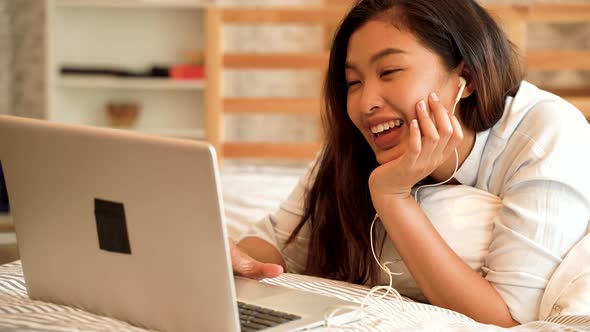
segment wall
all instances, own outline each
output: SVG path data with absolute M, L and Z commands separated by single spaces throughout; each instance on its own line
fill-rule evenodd
M 291 97 L 318 97 L 321 87 L 318 83 L 321 77 L 321 73 L 314 71 L 262 70 L 227 70 L 224 76 L 224 94 L 231 97 L 262 96 Z M 224 32 L 224 48 L 228 51 L 240 52 L 273 51 L 280 52 L 291 51 L 296 52 L 300 51 L 317 52 L 322 50 L 322 40 L 314 36 L 321 35 L 323 30 L 318 27 L 303 27 L 299 25 L 281 25 L 259 26 L 237 25 L 228 27 Z M 226 117 L 226 139 L 231 140 L 264 141 L 306 141 L 311 142 L 316 141 L 320 131 L 317 120 L 312 116 L 262 115 L 251 115 L 245 116 L 233 115 Z M 219 0 L 220 5 L 245 7 L 260 6 L 301 6 L 317 6 L 322 4 L 322 0 Z
M 10 83 L 12 79 L 11 62 L 12 64 L 12 47 L 11 26 L 9 16 L 9 2 L 5 0 L 0 2 L 0 74 L 0 99 L 0 114 L 8 114 L 12 103 L 12 87 Z
M 590 50 L 590 24 L 577 23 L 575 24 L 534 24 L 529 26 L 529 33 L 526 43 L 529 50 L 539 51 L 551 49 L 570 50 Z M 559 72 L 553 71 L 531 71 L 527 72 L 527 80 L 535 83 L 553 87 L 554 86 L 562 88 L 578 88 L 582 86 L 586 87 L 590 86 L 590 71 L 570 70 L 560 70 Z M 520 5 L 535 4 L 590 4 L 590 0 L 484 0 L 479 1 L 482 5 L 490 4 L 507 4 L 516 3 Z
M 35 0 L 0 0 L 0 70 L 2 74 L 0 80 L 0 113 L 5 113 L 32 117 L 43 118 L 45 113 L 45 76 L 44 51 L 45 45 L 44 24 L 45 1 Z

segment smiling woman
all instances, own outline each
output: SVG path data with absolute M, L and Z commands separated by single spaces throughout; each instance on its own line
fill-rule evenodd
M 389 271 L 382 266 L 401 261 L 412 278 L 394 278 L 393 283 L 401 293 L 468 315 L 480 322 L 506 326 L 537 320 L 542 295 L 550 277 L 570 249 L 584 237 L 590 217 L 590 155 L 577 153 L 572 147 L 581 140 L 590 140 L 590 127 L 578 110 L 567 102 L 524 81 L 516 51 L 498 25 L 482 7 L 472 0 L 360 0 L 344 18 L 334 38 L 325 85 L 325 144 L 316 161 L 279 211 L 261 220 L 239 242 L 233 264 L 236 273 L 251 277 L 276 277 L 282 270 L 278 263 L 290 271 L 369 285 L 388 283 Z M 420 199 L 419 188 L 448 182 L 436 200 Z M 482 235 L 479 241 L 460 241 L 474 233 L 460 233 L 463 228 Z M 469 207 L 458 193 L 470 193 Z M 472 204 L 480 204 L 481 214 L 473 213 Z M 444 209 L 455 212 L 448 216 L 436 212 Z M 467 264 L 474 259 L 482 265 Z M 373 222 L 380 221 L 373 233 Z
M 347 103 L 347 111 L 350 118 L 371 146 L 380 164 L 396 159 L 404 153 L 404 149 L 410 146 L 402 140 L 411 138 L 408 131 L 413 127 L 401 125 L 409 124 L 414 117 L 416 100 L 421 100 L 432 91 L 438 91 L 440 96 L 446 103 L 447 108 L 451 109 L 452 94 L 456 94 L 455 88 L 458 84 L 449 84 L 450 80 L 458 81 L 462 65 L 449 74 L 438 56 L 434 51 L 427 50 L 409 31 L 393 28 L 387 17 L 368 22 L 351 35 L 349 42 L 345 72 L 348 90 Z M 394 112 L 383 112 L 378 110 L 388 107 Z M 419 107 L 423 107 L 423 102 L 419 102 Z

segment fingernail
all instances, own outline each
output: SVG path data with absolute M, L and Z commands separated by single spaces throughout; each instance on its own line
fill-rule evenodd
M 422 100 L 419 102 L 419 106 L 421 110 L 425 112 L 427 111 L 426 109 L 426 105 L 424 100 Z
M 433 101 L 438 102 L 439 100 L 438 95 L 437 97 L 436 93 L 431 93 L 431 95 L 430 96 Z
M 418 126 L 418 123 L 416 119 L 413 119 L 411 122 L 411 126 L 415 128 L 419 127 Z

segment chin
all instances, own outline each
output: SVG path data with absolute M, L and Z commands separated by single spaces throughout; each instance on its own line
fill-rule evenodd
M 395 151 L 398 149 L 391 148 L 391 149 L 383 151 L 376 152 L 376 159 L 379 164 L 382 165 L 398 158 L 401 154 L 402 153 Z

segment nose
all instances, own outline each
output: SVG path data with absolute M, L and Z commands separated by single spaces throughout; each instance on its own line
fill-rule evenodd
M 383 107 L 384 101 L 381 95 L 379 88 L 375 85 L 364 84 L 366 85 L 363 88 L 361 99 L 361 108 L 363 112 L 367 114 L 371 114 Z

